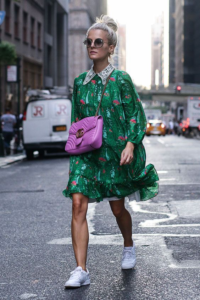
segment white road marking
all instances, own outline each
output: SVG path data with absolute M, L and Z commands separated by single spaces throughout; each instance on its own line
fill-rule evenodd
M 177 178 L 160 178 L 159 181 L 172 181 L 177 180 Z
M 199 183 L 192 183 L 194 182 L 190 183 L 186 182 L 187 183 L 172 183 L 174 184 L 170 183 L 161 183 L 161 185 L 199 185 Z
M 139 226 L 140 227 L 161 227 L 159 226 L 161 225 L 157 226 L 160 222 L 165 222 L 173 220 L 177 218 L 177 214 L 167 213 L 154 211 L 154 212 L 142 209 L 142 203 L 140 204 L 139 202 L 131 201 L 129 204 L 134 212 L 147 213 L 152 214 L 156 214 L 168 216 L 167 218 L 159 219 L 149 220 L 145 220 L 145 221 L 140 223 Z M 152 206 L 156 204 L 151 203 L 151 207 Z M 167 203 L 164 204 L 167 205 Z M 157 204 L 156 205 L 157 207 Z
M 154 212 L 142 209 L 142 203 L 138 203 L 138 202 L 133 201 L 129 203 L 134 212 L 146 213 L 153 214 L 157 214 L 166 215 L 169 217 L 161 219 L 147 220 L 139 224 L 139 227 L 156 227 L 160 228 L 166 227 L 170 228 L 181 227 L 200 227 L 200 224 L 196 223 L 196 224 L 165 224 L 160 225 L 159 223 L 168 222 L 168 221 L 176 219 L 178 215 L 174 213 L 175 214 L 169 213 L 158 212 L 156 211 Z M 182 209 L 184 212 L 183 206 L 185 201 L 181 201 L 181 203 L 178 202 L 180 201 L 174 201 L 173 203 L 175 206 L 177 212 L 177 208 L 176 205 L 179 205 L 179 209 Z M 200 216 L 199 209 L 199 200 L 195 200 L 198 205 L 197 210 L 197 215 L 194 216 L 198 217 Z M 184 210 L 188 211 L 189 207 L 187 206 L 192 204 L 190 204 L 190 201 L 186 201 L 185 205 L 187 205 L 186 209 Z M 156 204 L 150 203 L 145 204 L 147 205 L 151 205 L 151 206 Z M 167 205 L 167 203 L 164 204 Z M 193 214 L 195 213 L 193 212 L 192 212 Z
M 149 237 L 151 240 L 151 244 L 157 244 L 157 238 L 156 239 L 152 239 L 150 238 L 156 237 L 200 237 L 200 234 L 181 234 L 161 233 L 146 233 L 142 234 L 134 234 L 132 235 L 134 240 L 136 240 L 136 245 L 141 245 L 145 244 Z M 114 234 L 110 235 L 105 234 L 101 235 L 94 235 L 90 234 L 90 238 L 89 243 L 91 245 L 122 245 L 123 243 L 123 239 L 121 234 Z M 47 244 L 56 245 L 71 245 L 72 243 L 71 237 L 69 238 L 65 238 L 50 240 L 52 241 L 47 242 Z
M 144 139 L 145 143 L 150 144 L 150 141 L 146 139 L 145 140 Z
M 133 236 L 157 236 L 172 237 L 200 237 L 200 234 L 180 234 L 164 233 L 145 233 L 143 234 L 133 234 Z
M 22 299 L 28 299 L 37 297 L 37 295 L 35 294 L 23 293 L 25 294 L 20 295 L 19 298 Z
M 88 205 L 87 220 L 88 224 L 89 232 L 93 232 L 95 230 L 94 227 L 94 222 L 92 222 L 93 218 L 95 214 L 95 208 L 97 204 L 98 203 L 91 203 Z
M 94 222 L 92 222 L 93 218 L 95 214 L 95 208 L 97 204 L 98 203 L 90 203 L 88 206 L 87 218 L 89 233 L 90 244 L 94 238 L 95 240 L 95 236 L 91 234 L 95 229 L 94 228 Z M 64 245 L 70 244 L 72 243 L 71 238 L 71 237 L 68 238 L 55 239 L 47 243 L 47 244 L 51 244 Z
M 156 140 L 162 144 L 165 144 L 165 142 L 161 139 L 157 138 L 159 139 Z
M 163 227 L 200 227 L 200 224 L 169 224 L 165 225 L 163 225 L 151 226 L 148 227 L 160 227 L 158 228 Z
M 159 247 L 161 250 L 162 255 L 158 255 L 158 252 L 156 252 L 156 260 L 159 268 L 158 259 L 163 261 L 163 256 L 165 257 L 164 262 L 166 265 L 166 267 L 175 268 L 200 268 L 200 261 L 193 260 L 189 261 L 185 261 L 178 263 L 173 257 L 172 253 L 173 251 L 167 248 L 164 237 L 200 237 L 200 234 L 176 234 L 156 233 L 156 234 L 153 233 L 149 234 L 133 234 L 133 239 L 136 246 L 140 246 Z M 121 234 L 111 235 L 94 235 L 90 234 L 90 238 L 89 245 L 123 245 L 123 239 Z M 63 245 L 71 245 L 72 243 L 71 238 L 66 238 L 60 239 L 49 241 L 48 244 Z
M 174 264 L 173 262 L 171 265 L 168 266 L 171 268 L 183 268 L 181 269 L 185 268 L 188 269 L 190 268 L 195 269 L 199 269 L 200 267 L 200 261 L 198 260 L 186 260 L 182 261 L 179 263 L 178 264 L 176 260 Z
M 160 264 L 162 268 L 164 263 L 165 267 L 175 268 L 200 268 L 200 262 L 195 260 L 191 261 L 185 261 L 178 263 L 173 257 L 173 251 L 167 248 L 164 237 L 200 237 L 200 234 L 181 234 L 159 233 L 146 233 L 142 234 L 133 234 L 133 238 L 136 246 L 160 247 L 162 255 L 156 255 L 156 260 L 159 268 Z M 94 224 L 92 221 L 94 217 L 95 213 L 95 209 L 96 203 L 92 204 L 89 204 L 88 213 L 87 215 L 89 231 L 89 245 L 121 245 L 123 248 L 123 239 L 121 234 L 108 234 L 95 235 L 90 233 L 94 231 Z M 167 218 L 151 220 L 147 220 L 139 225 L 145 227 L 161 227 L 157 225 L 158 223 L 168 221 L 177 218 L 177 214 L 173 213 L 155 212 L 151 212 L 147 210 L 142 209 L 142 205 L 135 201 L 128 202 L 134 211 L 153 214 L 160 214 L 169 216 Z M 47 244 L 56 245 L 71 245 L 72 243 L 71 237 L 66 238 L 55 239 L 48 242 Z M 145 205 L 154 205 L 156 204 L 146 202 Z M 162 203 L 162 206 L 166 206 L 167 203 Z M 175 210 L 172 208 L 173 212 Z
M 167 171 L 157 171 L 158 174 L 167 174 L 169 172 Z

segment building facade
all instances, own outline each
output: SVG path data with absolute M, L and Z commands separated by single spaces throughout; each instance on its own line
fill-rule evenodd
M 43 16 L 44 10 L 44 1 L 27 1 L 23 0 L 19 1 L 5 0 L 0 0 L 0 9 L 6 12 L 5 20 L 1 26 L 1 40 L 6 41 L 14 45 L 16 49 L 17 55 L 20 59 L 20 107 L 22 112 L 23 106 L 23 95 L 28 87 L 39 88 L 43 86 L 43 30 L 44 20 Z M 1 82 L 1 91 L 2 111 L 4 111 L 6 105 L 11 106 L 13 113 L 17 112 L 17 83 L 6 83 L 5 73 L 5 69 L 2 67 Z
M 155 22 L 152 26 L 151 31 L 151 86 L 155 86 L 164 85 L 164 76 L 163 72 L 164 68 L 164 21 L 164 14 L 162 13 L 161 15 L 156 18 Z
M 175 83 L 175 0 L 169 0 L 169 37 L 169 83 Z
M 18 58 L 20 58 L 20 112 L 24 110 L 26 92 L 29 88 L 33 89 L 50 88 L 57 86 L 68 86 L 68 0 L 22 0 L 18 1 L 8 0 L 0 0 L 0 9 L 6 12 L 5 20 L 1 26 L 1 40 L 9 42 L 15 46 Z M 5 70 L 2 70 L 1 79 L 1 90 L 2 112 L 4 112 L 5 107 L 9 105 L 12 109 L 13 113 L 17 113 L 18 92 L 16 83 L 6 83 Z
M 81 73 L 89 69 L 92 65 L 92 61 L 88 57 L 87 50 L 83 44 L 87 30 L 96 21 L 96 17 L 100 17 L 103 14 L 107 14 L 107 0 L 69 0 L 69 58 L 68 56 L 69 62 L 69 85 L 73 87 L 74 78 L 78 76 Z
M 195 67 L 196 64 L 195 59 L 199 57 L 195 57 L 196 50 L 195 49 L 199 42 L 194 40 L 198 37 L 199 25 L 199 21 L 200 15 L 198 15 L 199 11 L 196 11 L 196 5 L 197 1 L 191 0 L 184 0 L 182 1 L 176 0 L 175 6 L 176 4 L 175 15 L 176 19 L 175 24 L 175 78 L 176 82 L 191 83 L 199 83 L 197 81 Z
M 63 86 L 68 87 L 68 1 L 64 0 L 59 0 L 55 1 L 49 0 L 45 0 L 44 9 L 44 65 L 44 88 L 52 88 L 55 86 Z
M 119 25 L 118 23 L 118 41 L 117 45 L 115 49 L 115 53 L 113 59 L 113 64 L 117 70 L 118 69 L 121 70 L 126 71 L 126 26 L 124 25 Z
M 194 34 L 194 56 L 195 64 L 194 62 L 195 76 L 195 83 L 200 83 L 200 1 L 198 0 L 196 0 L 194 1 L 195 5 L 195 17 Z

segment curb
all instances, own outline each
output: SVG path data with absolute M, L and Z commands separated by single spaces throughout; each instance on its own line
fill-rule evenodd
M 22 160 L 27 156 L 24 154 L 20 154 L 22 155 L 12 156 L 11 156 L 0 158 L 0 168 L 2 167 L 6 167 L 4 166 L 9 165 Z

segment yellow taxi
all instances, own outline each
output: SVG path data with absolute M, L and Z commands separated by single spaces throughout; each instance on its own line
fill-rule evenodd
M 164 123 L 163 124 L 162 120 L 148 120 L 147 126 L 146 133 L 147 136 L 154 135 L 165 136 L 166 134 L 166 127 Z

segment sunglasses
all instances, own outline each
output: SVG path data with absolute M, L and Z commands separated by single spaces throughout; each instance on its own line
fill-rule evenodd
M 100 38 L 98 38 L 94 40 L 94 47 L 99 48 L 101 48 L 105 42 Z M 92 46 L 92 40 L 88 38 L 86 38 L 84 42 L 83 42 L 86 47 L 89 48 Z

